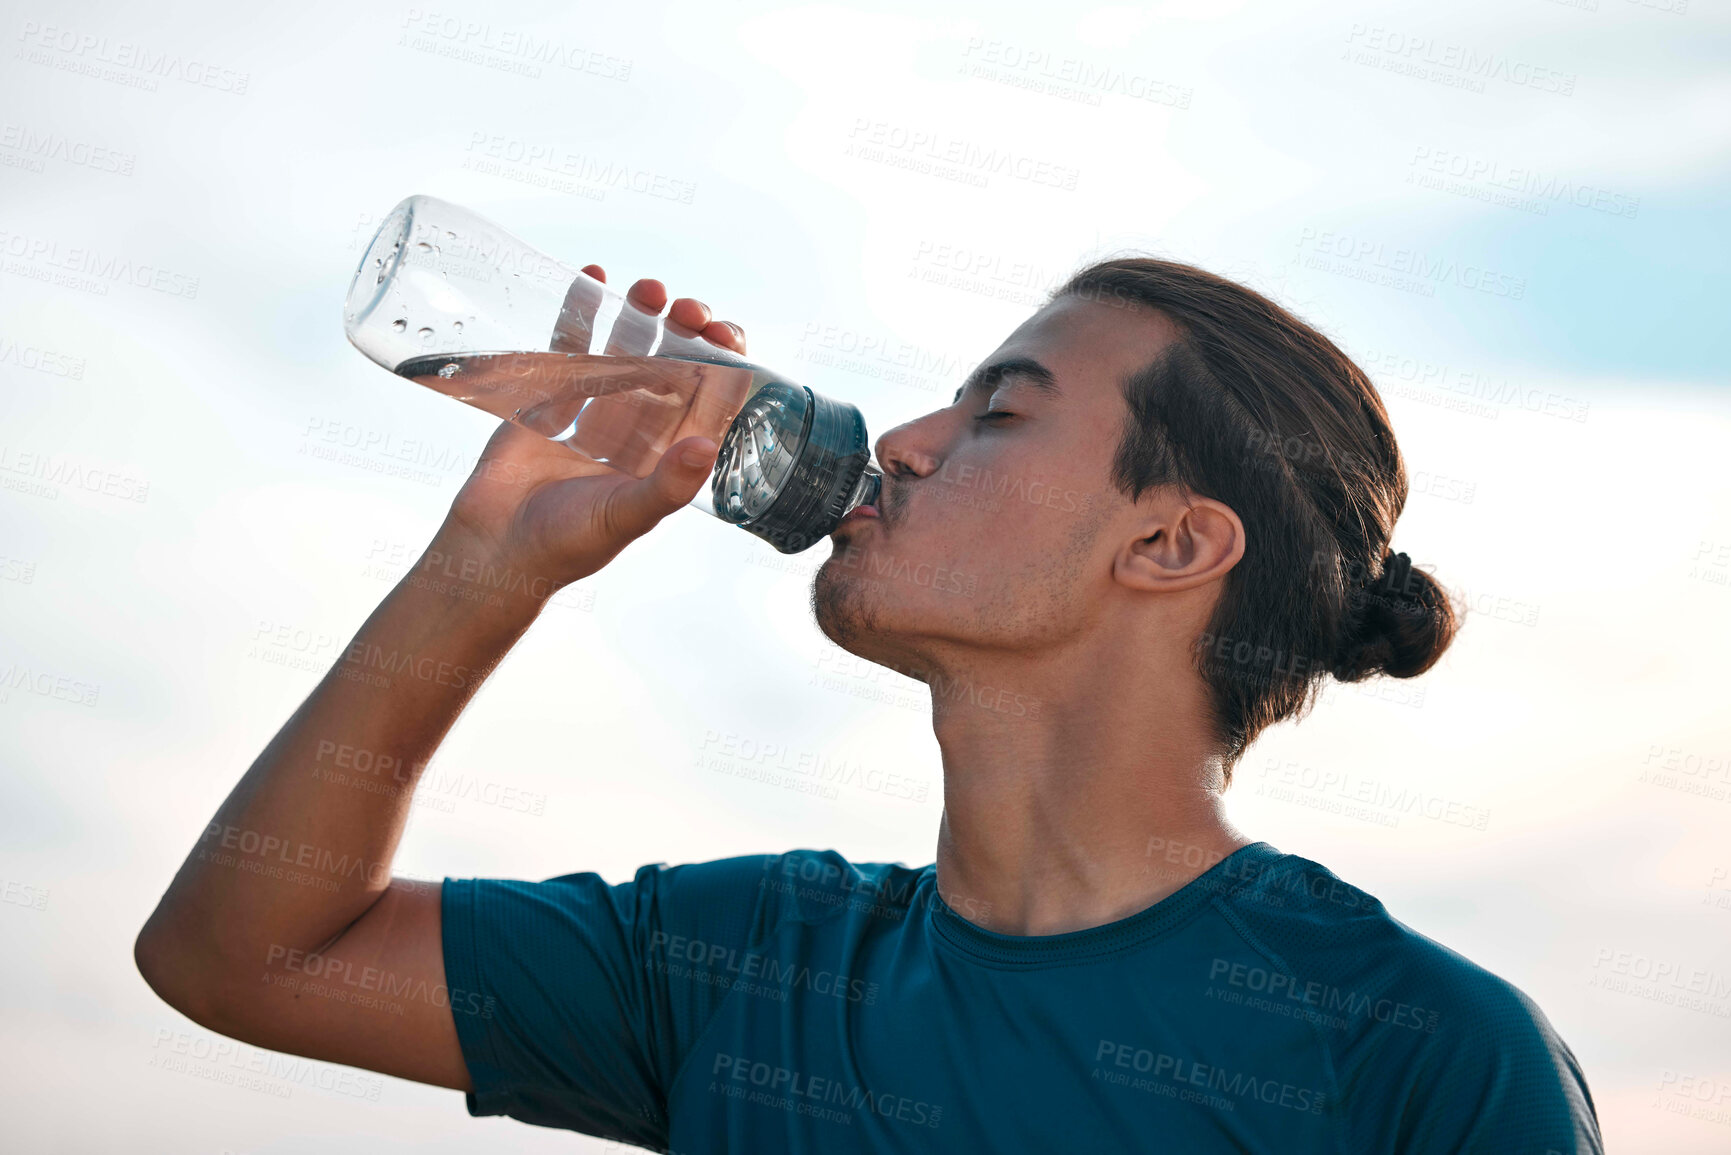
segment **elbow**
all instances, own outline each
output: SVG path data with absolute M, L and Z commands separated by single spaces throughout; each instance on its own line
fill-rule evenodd
M 174 969 L 169 938 L 159 926 L 160 911 L 145 924 L 136 937 L 133 948 L 133 960 L 137 971 L 151 990 L 171 1006 L 176 1006 L 179 999 L 179 993 L 169 981 Z
M 168 1002 L 168 997 L 164 992 L 162 977 L 167 972 L 166 947 L 164 937 L 155 927 L 156 920 L 154 915 L 136 935 L 133 947 L 133 962 L 140 975 L 152 990 Z
M 137 935 L 133 948 L 133 960 L 139 974 L 154 993 L 172 1008 L 201 1025 L 214 1027 L 218 1016 L 216 1002 L 211 996 L 217 987 L 207 966 L 201 966 L 193 952 L 185 949 L 184 936 L 178 936 L 166 925 L 160 907 Z

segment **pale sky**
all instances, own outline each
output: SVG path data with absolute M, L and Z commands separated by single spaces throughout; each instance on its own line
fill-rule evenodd
M 1378 895 L 1396 917 L 1512 981 L 1535 999 L 1583 1064 L 1610 1150 L 1678 1154 L 1731 1150 L 1731 519 L 1727 205 L 1731 182 L 1731 16 L 1704 0 L 1518 0 L 1450 5 L 1190 2 L 1083 9 L 1054 5 L 493 4 L 177 5 L 173 18 L 116 3 L 5 3 L 0 23 L 0 908 L 0 1105 L 17 1150 L 174 1152 L 605 1151 L 599 1140 L 466 1114 L 458 1094 L 317 1064 L 279 1067 L 255 1089 L 223 1081 L 255 1056 L 196 1057 L 219 1041 L 157 1000 L 131 966 L 131 940 L 212 811 L 434 531 L 493 421 L 374 367 L 343 340 L 340 304 L 377 219 L 411 192 L 463 203 L 558 257 L 700 297 L 748 330 L 753 359 L 862 408 L 873 434 L 940 405 L 1053 284 L 1085 260 L 1129 249 L 1188 259 L 1276 294 L 1356 356 L 1383 390 L 1415 487 L 1393 540 L 1475 610 L 1443 664 L 1420 680 L 1337 689 L 1310 719 L 1272 729 L 1248 754 L 1228 799 L 1237 825 Z M 920 687 L 841 655 L 811 623 L 806 590 L 827 543 L 789 560 L 748 535 L 687 510 L 555 602 L 478 697 L 435 762 L 397 864 L 406 875 L 538 877 L 814 846 L 866 861 L 931 862 L 942 776 Z M 796 767 L 842 766 L 841 785 Z

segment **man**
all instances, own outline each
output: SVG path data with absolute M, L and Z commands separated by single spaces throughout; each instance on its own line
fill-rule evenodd
M 250 1043 L 467 1091 L 469 1109 L 680 1152 L 1494 1152 L 1505 1155 L 1602 1150 L 1589 1091 L 1571 1052 L 1521 991 L 1394 920 L 1371 895 L 1231 827 L 1221 801 L 1233 767 L 1262 728 L 1306 711 L 1325 677 L 1415 676 L 1438 661 L 1457 625 L 1441 586 L 1387 546 L 1407 485 L 1385 410 L 1366 376 L 1327 339 L 1259 294 L 1189 266 L 1134 258 L 1086 268 L 1004 341 L 946 406 L 879 439 L 882 498 L 845 518 L 812 588 L 817 623 L 843 649 L 928 683 L 946 788 L 935 863 L 921 871 L 807 850 L 637 871 L 633 880 L 391 882 L 389 870 L 416 776 L 479 683 L 536 618 L 544 592 L 594 573 L 706 482 L 716 446 L 690 437 L 641 481 L 582 464 L 562 447 L 507 424 L 496 433 L 427 553 L 533 577 L 498 606 L 450 596 L 408 579 L 389 595 L 220 808 L 138 939 L 136 961 L 154 990 L 197 1022 Z M 404 789 L 372 793 L 331 783 L 332 752 L 346 750 Z M 669 320 L 742 352 L 742 334 L 681 298 Z M 643 280 L 629 298 L 648 313 L 667 305 L 661 285 Z M 413 655 L 382 676 L 367 656 Z M 942 567 L 968 583 L 909 580 Z

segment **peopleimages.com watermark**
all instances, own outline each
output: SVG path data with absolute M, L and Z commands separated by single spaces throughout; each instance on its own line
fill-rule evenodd
M 881 987 L 876 981 L 798 962 L 787 962 L 762 952 L 655 930 L 652 934 L 646 967 L 664 975 L 785 1002 L 795 990 L 863 1005 L 872 1005 L 877 1002 Z
M 933 500 L 973 506 L 989 513 L 999 510 L 1004 502 L 1021 503 L 1068 513 L 1086 514 L 1094 509 L 1096 495 L 1059 486 L 1035 476 L 999 471 L 970 464 L 954 466 L 946 459 L 935 473 L 928 475 L 924 483 L 934 486 Z
M 324 848 L 287 836 L 269 833 L 212 820 L 203 833 L 195 853 L 195 860 L 289 883 L 334 892 L 340 890 L 344 880 L 357 880 L 376 887 L 388 885 L 392 877 L 390 864 Z
M 497 564 L 488 558 L 456 553 L 403 540 L 373 537 L 363 559 L 362 576 L 376 580 L 404 584 L 458 600 L 482 603 L 497 608 L 506 604 L 504 594 L 565 611 L 593 612 L 596 603 L 595 588 L 577 583 L 557 586 L 545 576 Z
M 959 353 L 933 349 L 884 334 L 869 333 L 848 327 L 813 321 L 805 323 L 794 358 L 829 370 L 839 370 L 932 394 L 944 394 L 968 368 L 970 362 Z
M 930 781 L 870 767 L 860 760 L 836 756 L 776 740 L 763 741 L 750 736 L 711 728 L 706 730 L 696 756 L 696 765 L 709 771 L 834 800 L 843 788 L 923 803 L 930 796 Z
M 100 495 L 121 501 L 142 504 L 148 500 L 151 482 L 125 469 L 116 469 L 87 462 L 59 453 L 20 449 L 15 446 L 0 444 L 0 489 L 54 501 L 60 497 L 63 489 Z
M 1107 1085 L 1123 1087 L 1229 1112 L 1236 1111 L 1241 1104 L 1264 1104 L 1307 1113 L 1322 1114 L 1328 1102 L 1326 1092 L 1232 1069 L 1123 1042 L 1101 1039 L 1095 1049 L 1092 1078 Z
M 1588 182 L 1577 181 L 1532 166 L 1508 164 L 1500 160 L 1429 145 L 1417 145 L 1410 160 L 1405 182 L 1425 188 L 1545 216 L 1554 204 L 1566 204 L 1611 216 L 1632 219 L 1637 215 L 1641 199 Z
M 1381 993 L 1367 993 L 1310 980 L 1259 964 L 1216 957 L 1209 962 L 1208 982 L 1201 997 L 1217 1002 L 1254 1009 L 1335 1029 L 1348 1029 L 1362 1025 L 1379 1024 L 1434 1035 L 1439 1024 L 1440 1012 Z
M 1575 74 L 1536 64 L 1494 50 L 1445 41 L 1423 34 L 1412 34 L 1380 25 L 1355 22 L 1351 25 L 1341 60 L 1461 90 L 1482 94 L 1492 82 L 1568 97 L 1573 95 L 1577 79 Z
M 401 757 L 328 739 L 318 741 L 311 776 L 327 784 L 393 798 L 412 790 L 412 806 L 454 814 L 459 801 L 537 817 L 544 815 L 548 795 L 471 774 L 447 771 L 443 766 L 423 762 L 410 764 Z
M 398 477 L 430 486 L 439 486 L 446 478 L 470 472 L 480 460 L 479 453 L 431 443 L 421 439 L 402 437 L 392 431 L 367 428 L 337 419 L 311 417 L 306 424 L 297 453 L 378 474 Z
M 978 589 L 978 575 L 962 571 L 944 563 L 910 558 L 879 549 L 866 550 L 850 542 L 838 545 L 825 563 L 862 580 L 864 585 L 879 588 L 895 583 L 915 586 L 948 595 L 973 597 Z
M 917 242 L 907 276 L 921 282 L 972 294 L 1013 305 L 1027 307 L 1043 307 L 1049 293 L 1069 279 L 1073 270 L 1045 268 L 1014 257 L 973 247 L 923 238 Z
M 852 1126 L 854 1111 L 864 1112 L 891 1121 L 934 1129 L 942 1122 L 943 1106 L 909 1096 L 869 1089 L 853 1081 L 806 1072 L 741 1055 L 720 1052 L 712 1062 L 710 1091 L 749 1105 L 778 1109 L 802 1116 Z
M 108 296 L 111 286 L 122 284 L 186 300 L 198 298 L 200 278 L 148 261 L 141 261 L 124 254 L 84 244 L 64 244 L 57 238 L 0 229 L 0 256 L 5 259 L 0 271 L 34 281 L 100 296 Z
M 226 1038 L 215 1038 L 201 1033 L 164 1027 L 155 1029 L 148 1066 L 193 1078 L 287 1099 L 297 1087 L 311 1087 L 331 1094 L 377 1102 L 386 1083 L 383 1077 L 347 1068 L 274 1052 Z
M 1731 1127 L 1731 1079 L 1708 1077 L 1662 1067 L 1657 1087 L 1651 1106 L 1665 1112 Z
M 422 53 L 537 80 L 547 74 L 578 74 L 624 83 L 631 78 L 633 60 L 523 28 L 505 27 L 444 12 L 409 7 L 402 20 L 398 45 Z
M 137 159 L 135 155 L 80 137 L 10 121 L 0 124 L 0 166 L 40 173 L 45 172 L 50 161 L 71 167 L 123 176 L 132 176 Z
M 1006 145 L 987 145 L 926 126 L 912 126 L 866 117 L 856 117 L 847 137 L 844 156 L 987 189 L 993 176 L 1065 191 L 1075 190 L 1080 169 L 1028 154 Z
M 334 635 L 295 623 L 281 622 L 271 619 L 258 619 L 245 651 L 245 657 L 277 667 L 321 674 L 328 669 L 338 653 L 338 639 Z
M 968 705 L 1011 717 L 1039 717 L 1044 700 L 1009 687 L 977 682 L 967 675 L 947 675 L 937 671 L 905 668 L 861 658 L 835 647 L 819 654 L 810 683 L 838 693 L 912 710 Z M 892 680 L 898 676 L 924 684 L 904 687 Z
M 1714 540 L 1708 539 L 1699 539 L 1695 552 L 1690 559 L 1689 577 L 1723 588 L 1731 587 L 1731 539 Z
M 1108 94 L 1177 110 L 1189 109 L 1194 93 L 1194 89 L 1143 73 L 1053 52 L 1045 47 L 1030 47 L 1002 40 L 971 36 L 965 45 L 958 71 L 963 75 L 1075 103 L 1099 107 Z
M 25 883 L 12 879 L 0 879 L 0 903 L 38 911 L 47 910 L 51 890 L 45 887 Z
M 620 190 L 681 204 L 692 204 L 697 183 L 617 160 L 574 151 L 552 141 L 533 141 L 509 135 L 478 130 L 471 132 L 462 168 L 593 200 L 603 200 L 608 190 Z
M 60 673 L 26 662 L 11 660 L 0 666 L 0 705 L 10 703 L 16 694 L 25 694 L 92 708 L 98 704 L 102 686 L 74 676 Z
M 1255 794 L 1392 828 L 1409 816 L 1480 831 L 1488 829 L 1489 810 L 1405 785 L 1400 786 L 1340 769 L 1319 768 L 1271 756 L 1265 760 Z
M 0 366 L 10 365 L 51 376 L 74 380 L 82 380 L 87 359 L 44 347 L 24 343 L 14 338 L 0 336 Z
M 177 81 L 191 86 L 239 96 L 246 95 L 251 74 L 179 52 L 87 31 L 25 20 L 16 39 L 22 44 L 14 59 L 153 93 L 159 90 L 163 81 Z
M 919 893 L 920 883 L 928 872 L 894 868 L 869 874 L 856 868 L 844 869 L 833 861 L 803 853 L 763 856 L 764 877 L 760 881 L 760 889 L 792 898 L 802 903 L 841 906 L 860 916 L 900 921 L 910 914 L 946 906 L 955 914 L 978 926 L 988 926 L 993 906 L 991 901 L 954 892 L 940 894 L 934 882 L 922 898 Z
M 1731 867 L 1724 865 L 1718 865 L 1712 868 L 1706 888 L 1704 903 L 1731 912 Z
M 406 1012 L 405 1002 L 415 1002 L 491 1020 L 496 1006 L 496 997 L 456 988 L 420 976 L 406 975 L 372 965 L 357 966 L 353 961 L 340 959 L 325 954 L 273 943 L 267 950 L 263 982 L 294 993 L 400 1016 Z
M 25 560 L 0 554 L 0 581 L 8 581 L 26 585 L 33 584 L 39 562 L 32 560 Z
M 1368 235 L 1305 226 L 1297 237 L 1294 261 L 1299 267 L 1433 298 L 1439 284 L 1513 301 L 1524 300 L 1529 280 L 1522 275 L 1480 263 L 1427 252 L 1414 246 L 1393 244 Z
M 1374 348 L 1359 354 L 1354 360 L 1377 381 L 1378 391 L 1417 399 L 1476 416 L 1495 419 L 1504 408 L 1579 423 L 1585 423 L 1591 405 L 1588 401 L 1512 381 L 1508 376 L 1477 368 L 1452 365 L 1445 361 Z M 1400 385 L 1417 386 L 1412 390 L 1401 390 Z
M 1651 743 L 1639 771 L 1639 782 L 1714 801 L 1731 801 L 1731 752 L 1709 753 L 1664 743 Z
M 1670 958 L 1657 958 L 1638 951 L 1621 950 L 1606 946 L 1596 949 L 1588 987 L 1731 1020 L 1731 975 Z

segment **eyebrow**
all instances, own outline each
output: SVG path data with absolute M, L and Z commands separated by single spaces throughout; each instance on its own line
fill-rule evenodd
M 958 403 L 964 394 L 976 388 L 994 386 L 1006 377 L 1017 377 L 1048 397 L 1057 398 L 1062 395 L 1055 376 L 1045 365 L 1029 357 L 1015 356 L 980 366 L 972 373 L 958 390 L 951 404 Z

